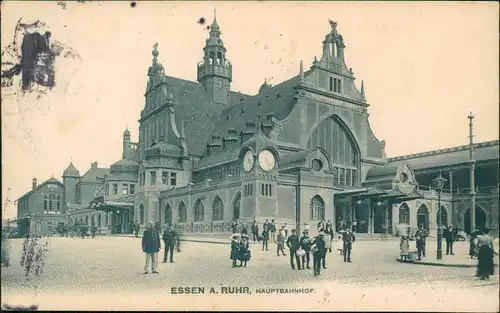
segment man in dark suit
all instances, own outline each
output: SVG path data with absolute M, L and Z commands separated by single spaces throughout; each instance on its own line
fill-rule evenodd
M 138 221 L 136 221 L 134 225 L 134 229 L 135 237 L 138 238 L 139 231 L 140 229 L 140 225 Z
M 320 229 L 318 236 L 316 236 L 313 240 L 312 244 L 313 260 L 313 264 L 314 276 L 320 275 L 321 263 L 322 258 L 325 253 L 326 255 L 326 244 L 324 240 L 324 231 Z
M 174 263 L 174 249 L 176 245 L 177 235 L 175 231 L 172 227 L 167 225 L 164 230 L 162 238 L 164 242 L 164 250 L 163 263 L 167 263 L 168 255 L 169 251 L 170 253 L 170 263 Z
M 256 221 L 255 220 L 251 226 L 251 229 L 253 237 L 253 238 L 254 243 L 255 241 L 259 241 L 259 228 Z
M 344 232 L 342 236 L 343 242 L 344 262 L 351 262 L 351 256 L 352 244 L 355 240 L 355 237 L 350 228 L 347 228 L 345 232 Z
M 425 257 L 426 255 L 426 239 L 428 235 L 427 231 L 423 226 L 423 224 L 421 224 L 415 235 L 416 244 L 418 256 L 418 260 L 421 260 L 421 256 Z
M 148 274 L 150 260 L 152 264 L 152 273 L 158 274 L 157 267 L 157 255 L 160 249 L 160 237 L 158 232 L 154 228 L 154 221 L 147 224 L 147 229 L 144 231 L 142 239 L 142 249 L 146 257 L 144 269 L 144 274 Z
M 450 255 L 448 254 L 454 255 L 453 250 L 453 244 L 456 239 L 456 232 L 454 227 L 452 226 L 448 226 L 444 229 L 444 233 L 443 234 L 445 238 L 446 242 L 446 255 Z
M 302 268 L 304 268 L 304 264 L 308 265 L 307 266 L 307 269 L 310 269 L 310 256 L 311 240 L 308 235 L 308 230 L 304 230 L 302 235 L 304 236 L 300 237 L 300 244 L 301 248 L 307 253 L 302 257 Z
M 297 256 L 297 251 L 300 247 L 300 242 L 295 229 L 292 229 L 291 234 L 288 238 L 286 242 L 290 252 L 290 264 L 292 269 L 295 269 L 294 261 L 294 257 L 297 264 L 298 270 L 304 269 L 301 266 L 300 260 L 298 254 Z

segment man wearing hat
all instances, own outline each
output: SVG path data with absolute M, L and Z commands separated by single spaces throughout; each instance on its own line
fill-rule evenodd
M 308 229 L 305 229 L 302 236 L 299 241 L 300 241 L 300 245 L 302 249 L 306 252 L 306 254 L 302 256 L 302 268 L 304 268 L 304 264 L 308 265 L 307 266 L 307 269 L 310 269 L 310 257 L 311 241 L 308 235 Z
M 314 276 L 320 275 L 321 263 L 321 261 L 323 257 L 326 253 L 326 244 L 323 237 L 324 237 L 324 230 L 320 230 L 318 236 L 315 237 L 312 243 L 311 249 L 313 253 L 313 264 Z
M 299 239 L 296 234 L 296 230 L 292 229 L 291 233 L 293 233 L 288 238 L 286 242 L 290 252 L 290 264 L 292 269 L 295 269 L 294 261 L 294 257 L 297 264 L 298 270 L 302 269 L 299 257 L 297 254 L 297 250 L 299 249 L 300 245 Z
M 164 230 L 162 238 L 164 242 L 164 250 L 163 263 L 167 263 L 168 255 L 169 251 L 170 253 L 170 263 L 174 263 L 174 248 L 176 244 L 177 238 L 177 236 L 175 232 L 171 226 L 167 225 L 165 225 L 165 230 Z
M 158 232 L 154 228 L 154 222 L 149 222 L 146 229 L 144 232 L 142 239 L 142 249 L 145 254 L 146 258 L 144 269 L 144 274 L 148 274 L 150 260 L 152 264 L 152 273 L 158 274 L 157 267 L 157 255 L 160 249 L 160 237 Z

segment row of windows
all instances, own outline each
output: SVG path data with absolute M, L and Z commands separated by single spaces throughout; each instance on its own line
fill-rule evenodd
M 264 196 L 272 197 L 272 185 L 270 184 L 262 184 L 261 187 L 261 194 Z
M 244 186 L 244 196 L 251 196 L 253 193 L 253 185 L 249 184 Z
M 162 180 L 162 184 L 165 185 L 176 186 L 177 184 L 177 173 L 173 172 L 162 171 L 161 174 Z M 150 171 L 150 185 L 155 185 L 157 181 L 157 172 L 155 171 Z M 145 179 L 146 173 L 144 172 L 140 174 L 140 185 L 145 185 L 146 177 Z
M 62 196 L 58 194 L 44 194 L 44 211 L 55 212 L 60 212 L 62 208 Z
M 357 170 L 349 168 L 337 167 L 335 167 L 331 170 L 333 170 L 333 182 L 335 186 L 337 186 L 356 187 L 358 183 L 357 174 Z
M 122 184 L 122 189 L 121 194 L 124 195 L 135 194 L 135 184 Z M 112 195 L 116 195 L 118 194 L 118 190 L 119 188 L 118 183 L 114 183 L 112 184 L 107 184 L 105 190 L 105 194 L 106 196 L 110 195 L 110 185 L 112 186 L 111 193 Z
M 329 80 L 329 87 L 330 91 L 332 91 L 336 92 L 341 93 L 341 79 L 330 77 Z
M 193 181 L 194 183 L 198 183 L 204 181 L 208 179 L 217 180 L 221 180 L 229 176 L 235 176 L 240 175 L 240 166 L 236 164 L 232 164 L 228 166 L 222 166 L 215 168 L 206 170 L 201 173 L 194 174 Z

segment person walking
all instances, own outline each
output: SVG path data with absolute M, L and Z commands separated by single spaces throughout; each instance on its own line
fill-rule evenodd
M 309 267 L 310 261 L 311 241 L 308 234 L 308 230 L 306 229 L 305 229 L 302 236 L 299 240 L 301 248 L 305 251 L 305 255 L 302 256 L 302 268 L 304 268 L 304 264 L 306 264 L 306 268 L 310 270 L 310 265 Z
M 284 251 L 285 239 L 281 230 L 280 230 L 276 238 L 277 250 L 277 256 L 280 256 L 280 252 L 281 252 L 283 256 L 287 256 L 286 255 Z
M 154 221 L 147 224 L 147 229 L 144 231 L 142 239 L 142 249 L 145 254 L 146 260 L 145 259 L 144 274 L 148 274 L 150 262 L 151 261 L 152 273 L 158 274 L 157 267 L 157 254 L 161 248 L 160 243 L 160 237 L 158 232 L 154 228 Z
M 480 230 L 476 228 L 474 232 L 470 235 L 469 244 L 469 254 L 471 259 L 476 256 L 478 255 L 478 247 L 479 249 L 478 243 L 478 239 L 477 237 L 482 234 Z
M 169 258 L 170 263 L 174 263 L 174 249 L 176 245 L 177 237 L 175 230 L 170 226 L 166 225 L 163 233 L 162 238 L 164 242 L 164 250 L 163 263 L 167 263 L 168 255 L 169 251 L 170 253 L 170 260 Z
M 92 239 L 96 239 L 95 238 L 97 231 L 97 227 L 94 225 L 91 227 Z
M 276 224 L 274 219 L 272 219 L 270 224 L 269 226 L 270 236 L 270 240 L 271 238 L 273 242 L 276 242 Z
M 262 236 L 262 251 L 264 251 L 264 249 L 269 252 L 268 247 L 269 234 L 267 226 L 265 226 L 263 227 Z
M 231 237 L 231 249 L 230 258 L 232 261 L 232 267 L 234 268 L 239 266 L 235 263 L 238 259 L 240 243 L 240 235 L 236 233 L 234 233 Z
M 253 225 L 252 223 L 251 228 L 253 239 L 254 243 L 256 241 L 259 241 L 259 228 L 257 223 L 254 219 Z
M 324 238 L 324 230 L 320 230 L 318 236 L 316 236 L 312 242 L 311 249 L 312 254 L 313 252 L 313 266 L 314 276 L 316 276 L 320 275 L 321 263 L 321 261 L 323 254 L 326 254 L 325 243 L 323 236 Z
M 489 279 L 489 276 L 494 274 L 494 259 L 493 238 L 488 234 L 489 230 L 485 229 L 482 234 L 477 236 L 479 249 L 478 254 L 478 260 L 476 276 L 481 280 L 485 280 Z
M 400 245 L 400 256 L 401 260 L 407 260 L 409 253 L 409 241 L 407 236 L 405 235 L 404 234 L 401 238 Z
M 450 226 L 446 226 L 446 227 L 444 230 L 444 235 L 446 243 L 446 255 L 450 255 L 448 254 L 454 255 L 453 250 L 453 244 L 456 239 L 456 234 L 455 230 L 453 226 L 449 227 Z
M 292 228 L 291 235 L 287 239 L 286 243 L 289 249 L 290 257 L 290 264 L 292 269 L 295 269 L 294 258 L 296 262 L 298 270 L 302 270 L 303 268 L 301 265 L 299 257 L 297 254 L 297 250 L 300 248 L 300 244 L 298 236 L 296 234 L 296 230 Z
M 288 237 L 288 232 L 289 234 L 288 227 L 287 223 L 286 222 L 283 226 L 284 234 L 286 240 Z
M 134 225 L 134 233 L 136 238 L 138 238 L 140 227 L 140 225 L 138 221 L 136 221 Z
M 343 241 L 344 262 L 352 262 L 351 257 L 351 255 L 352 245 L 355 240 L 355 237 L 350 228 L 347 228 L 344 234 L 342 239 Z
M 421 260 L 421 256 L 426 257 L 426 249 L 425 251 L 426 245 L 426 239 L 428 235 L 427 231 L 426 230 L 423 226 L 423 224 L 421 224 L 419 228 L 415 234 L 416 246 L 418 255 L 418 259 L 416 260 Z

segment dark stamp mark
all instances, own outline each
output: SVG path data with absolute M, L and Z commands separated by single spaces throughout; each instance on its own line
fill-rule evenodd
M 135 8 L 136 6 L 136 2 L 134 1 L 133 0 L 130 4 L 131 8 Z
M 38 309 L 38 305 L 32 305 L 28 306 L 16 305 L 3 304 L 2 307 L 2 311 L 37 311 Z
M 206 20 L 205 19 L 204 17 L 200 17 L 198 21 L 199 24 L 202 25 L 204 24 Z

